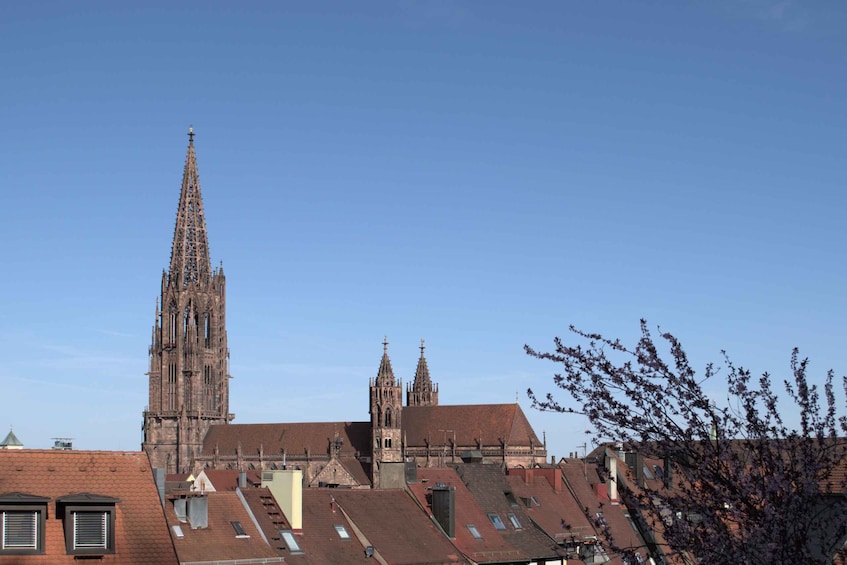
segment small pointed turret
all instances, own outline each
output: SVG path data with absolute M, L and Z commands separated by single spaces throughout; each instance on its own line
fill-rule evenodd
M 425 340 L 422 339 L 420 348 L 421 352 L 413 382 L 407 386 L 407 406 L 429 406 L 438 404 L 438 387 L 432 383 L 426 359 L 424 354 L 425 346 Z
M 389 357 L 387 353 L 387 348 L 388 342 L 386 336 L 383 341 L 384 351 L 381 361 L 376 380 L 376 384 L 379 386 L 394 385 L 395 381 L 395 378 Z
M 194 137 L 193 128 L 189 128 L 189 139 L 173 241 L 169 274 L 172 280 L 179 280 L 183 286 L 208 280 L 211 274 L 211 266 L 196 157 L 193 143 Z
M 10 430 L 4 439 L 0 443 L 0 449 L 22 449 L 23 445 L 14 433 L 11 425 Z

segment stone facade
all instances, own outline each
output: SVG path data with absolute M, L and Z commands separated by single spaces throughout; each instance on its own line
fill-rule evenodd
M 163 468 L 169 473 L 192 471 L 195 457 L 201 453 L 203 440 L 210 425 L 229 423 L 234 416 L 229 414 L 228 365 L 229 355 L 225 322 L 226 288 L 223 267 L 212 270 L 192 132 L 189 142 L 175 227 L 169 271 L 162 275 L 160 298 L 157 303 L 149 355 L 149 404 L 143 415 L 144 440 L 142 448 L 149 454 L 154 467 Z
M 163 273 L 149 353 L 149 403 L 144 415 L 142 448 L 149 454 L 153 466 L 171 473 L 196 472 L 204 468 L 251 470 L 301 469 L 305 486 L 402 487 L 407 466 L 438 467 L 469 461 L 528 467 L 546 461 L 546 450 L 517 404 L 438 406 L 438 385 L 431 380 L 422 340 L 414 379 L 407 388 L 404 408 L 402 380 L 395 378 L 387 350 L 387 338 L 383 343 L 383 353 L 376 377 L 369 380 L 369 421 L 277 424 L 230 424 L 235 415 L 229 413 L 229 354 L 225 321 L 226 283 L 222 267 L 212 270 L 192 132 L 189 141 L 168 272 Z

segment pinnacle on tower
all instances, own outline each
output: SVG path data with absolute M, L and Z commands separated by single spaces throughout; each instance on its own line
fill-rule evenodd
M 378 385 L 393 385 L 395 382 L 395 378 L 389 357 L 387 351 L 388 342 L 386 336 L 383 341 L 384 351 L 378 372 L 376 381 Z
M 424 355 L 425 345 L 425 340 L 421 339 L 421 345 L 420 347 L 421 353 L 416 370 L 413 387 L 416 390 L 431 390 L 432 385 L 426 360 Z
M 189 141 L 178 208 L 172 248 L 169 276 L 174 280 L 174 276 L 185 286 L 191 283 L 207 282 L 211 274 L 211 267 L 205 221 L 194 144 L 194 135 L 193 128 L 189 128 Z

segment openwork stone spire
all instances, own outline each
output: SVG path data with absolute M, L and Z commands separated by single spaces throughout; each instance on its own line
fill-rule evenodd
M 420 348 L 421 354 L 418 362 L 414 379 L 413 388 L 416 390 L 431 390 L 432 385 L 426 360 L 424 355 L 425 345 L 425 340 L 422 339 Z
M 376 380 L 378 385 L 384 386 L 387 385 L 393 385 L 395 382 L 395 378 L 387 350 L 388 341 L 386 336 L 383 341 L 384 351 L 381 361 Z
M 189 143 L 178 208 L 169 272 L 162 275 L 161 294 L 157 300 L 155 320 L 149 352 L 149 402 L 144 414 L 144 439 L 142 447 L 147 452 L 154 467 L 166 469 L 168 473 L 194 471 L 194 460 L 202 451 L 202 442 L 210 426 L 230 423 L 233 417 L 229 412 L 229 355 L 226 330 L 226 283 L 222 267 L 212 271 L 193 141 L 194 131 L 189 129 Z
M 438 387 L 432 383 L 426 359 L 424 355 L 425 346 L 425 342 L 422 338 L 420 347 L 421 351 L 413 383 L 407 385 L 407 406 L 433 406 L 438 404 Z
M 211 274 L 211 268 L 206 227 L 194 146 L 194 136 L 193 129 L 189 128 L 189 141 L 178 208 L 171 255 L 169 276 L 173 280 L 177 280 L 184 286 L 193 283 L 207 282 Z

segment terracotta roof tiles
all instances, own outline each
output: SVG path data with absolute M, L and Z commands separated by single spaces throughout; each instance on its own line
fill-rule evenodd
M 425 447 L 428 443 L 435 446 L 443 445 L 445 438 L 444 430 L 454 430 L 456 445 L 463 446 L 475 445 L 480 439 L 484 445 L 493 445 L 504 442 L 508 445 L 542 445 L 518 404 L 492 404 L 490 405 L 460 405 L 408 406 L 403 408 L 402 417 L 402 427 L 406 445 L 414 447 Z M 452 441 L 452 435 L 447 437 L 447 441 Z
M 46 450 L 0 450 L 0 493 L 20 492 L 48 498 L 44 538 L 44 555 L 16 555 L 13 562 L 17 564 L 42 563 L 77 563 L 73 555 L 67 555 L 62 517 L 56 514 L 56 500 L 67 495 L 86 493 L 120 499 L 115 505 L 115 553 L 98 558 L 98 563 L 143 564 L 177 563 L 177 559 L 162 510 L 157 490 L 146 454 L 137 452 L 69 451 Z M 0 557 L 0 561 L 9 562 L 8 558 Z
M 289 455 L 298 457 L 310 452 L 314 455 L 325 455 L 329 453 L 330 446 L 337 434 L 343 440 L 341 456 L 353 456 L 359 453 L 370 454 L 370 436 L 371 430 L 369 422 L 317 422 L 311 423 L 232 424 L 211 426 L 204 439 L 203 454 L 209 456 L 214 455 L 216 446 L 221 454 L 232 455 L 240 445 L 242 453 L 254 455 L 263 450 L 265 454 L 279 455 L 284 452 Z

